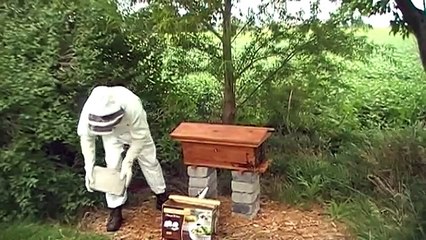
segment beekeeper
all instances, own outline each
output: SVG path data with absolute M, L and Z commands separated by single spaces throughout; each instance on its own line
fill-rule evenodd
M 81 147 L 84 158 L 86 176 L 85 177 L 85 184 L 88 191 L 93 192 L 89 184 L 94 180 L 92 175 L 95 162 L 95 140 L 96 136 L 101 136 L 105 153 L 105 159 L 107 168 L 113 168 L 119 170 L 121 179 L 125 179 L 126 185 L 126 190 L 129 185 L 132 177 L 132 166 L 135 158 L 137 159 L 140 167 L 151 190 L 155 193 L 157 199 L 156 208 L 160 210 L 162 205 L 167 199 L 166 188 L 161 166 L 156 157 L 156 148 L 152 138 L 147 120 L 146 113 L 139 97 L 125 87 L 119 86 L 108 87 L 106 86 L 98 86 L 93 89 L 90 95 L 85 103 L 81 112 L 77 131 L 80 138 Z M 111 210 L 109 218 L 107 222 L 107 231 L 116 231 L 121 227 L 122 221 L 122 207 L 127 199 L 127 189 L 123 196 L 119 196 L 106 193 L 106 199 L 107 205 Z M 124 159 L 121 158 L 126 144 L 130 146 Z

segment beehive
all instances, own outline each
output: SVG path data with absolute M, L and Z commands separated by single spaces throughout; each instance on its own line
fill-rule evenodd
M 183 161 L 185 165 L 192 166 L 201 166 L 214 168 L 244 171 L 253 171 L 262 173 L 268 168 L 268 162 L 265 153 L 265 142 L 270 136 L 273 129 L 271 128 L 231 125 L 183 122 L 171 133 L 171 137 L 181 143 L 183 152 Z

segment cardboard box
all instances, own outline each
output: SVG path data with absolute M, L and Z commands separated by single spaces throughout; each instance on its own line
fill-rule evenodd
M 169 200 L 164 203 L 162 211 L 162 240 L 209 240 L 214 239 L 218 222 L 220 201 L 209 199 L 202 199 L 178 195 L 170 195 Z

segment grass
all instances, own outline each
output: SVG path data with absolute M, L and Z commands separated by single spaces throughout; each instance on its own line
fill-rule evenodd
M 394 35 L 394 34 L 390 32 L 392 28 L 375 28 L 367 32 L 367 36 L 373 41 L 379 44 L 389 44 L 395 46 L 408 46 L 411 48 L 415 48 L 416 46 L 416 40 L 415 38 L 411 36 L 407 39 L 403 39 L 401 35 Z
M 398 240 L 403 239 L 409 240 L 426 239 L 424 210 L 424 191 L 426 184 L 425 180 L 416 179 L 402 172 L 402 168 L 410 166 L 411 162 L 416 162 L 423 153 L 415 149 L 424 149 L 425 132 L 412 136 L 406 131 L 395 131 L 399 134 L 388 132 L 381 141 L 379 136 L 369 135 L 364 137 L 371 143 L 362 144 L 350 141 L 353 144 L 358 146 L 348 148 L 335 157 L 315 156 L 308 152 L 295 153 L 285 149 L 283 141 L 298 141 L 294 139 L 274 138 L 271 142 L 276 148 L 272 156 L 274 161 L 271 171 L 286 172 L 287 178 L 275 177 L 271 179 L 264 179 L 262 183 L 263 192 L 269 194 L 275 199 L 303 208 L 308 207 L 313 203 L 322 203 L 332 219 L 342 222 L 346 225 L 356 239 Z M 381 176 L 385 169 L 390 179 L 399 178 L 398 184 L 391 184 L 386 176 Z M 376 162 L 373 166 L 367 162 Z M 404 158 L 404 162 L 399 161 Z
M 347 129 L 342 132 L 332 129 L 326 133 L 324 138 L 337 134 L 343 139 L 338 154 L 328 157 L 327 146 L 319 154 L 311 151 L 312 146 L 321 145 L 321 141 L 317 141 L 312 137 L 301 138 L 297 135 L 280 137 L 270 142 L 274 147 L 272 158 L 275 166 L 270 169 L 278 174 L 286 173 L 286 178 L 277 178 L 263 185 L 264 192 L 271 194 L 274 199 L 299 206 L 307 205 L 311 203 L 323 203 L 328 214 L 334 219 L 345 223 L 357 239 L 375 239 L 379 240 L 400 239 L 426 239 L 425 196 L 419 189 L 426 189 L 425 172 L 408 174 L 406 169 L 419 168 L 416 164 L 424 154 L 416 149 L 424 149 L 426 136 L 424 129 L 413 129 L 419 114 L 418 109 L 422 109 L 426 106 L 424 73 L 419 58 L 416 40 L 412 37 L 404 39 L 400 36 L 391 34 L 389 28 L 380 28 L 361 33 L 374 42 L 386 47 L 373 56 L 368 64 L 351 62 L 349 70 L 341 73 L 341 78 L 351 89 L 344 92 L 349 102 L 341 112 L 347 113 L 346 122 L 363 120 L 363 128 Z M 326 125 L 315 125 L 311 128 L 319 131 L 330 122 L 330 118 L 334 116 L 340 105 L 334 103 L 328 107 L 332 109 L 330 116 L 315 116 L 315 124 L 322 120 Z M 378 129 L 383 126 L 386 130 Z
M 108 237 L 87 233 L 83 233 L 72 228 L 72 227 L 48 224 L 32 223 L 1 223 L 0 226 L 2 230 L 0 234 L 0 239 L 3 240 L 106 240 L 110 238 L 106 238 Z

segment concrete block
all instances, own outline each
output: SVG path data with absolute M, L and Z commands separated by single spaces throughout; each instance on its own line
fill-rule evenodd
M 188 189 L 189 195 L 194 196 L 201 192 L 207 186 L 199 187 L 189 186 Z M 208 194 L 215 191 L 217 192 L 217 188 L 218 184 L 217 180 L 212 182 L 208 185 L 209 188 L 207 194 Z
M 250 204 L 255 202 L 258 197 L 259 197 L 260 193 L 260 189 L 259 189 L 252 193 L 250 193 L 232 192 L 232 201 L 236 203 Z
M 188 196 L 194 197 L 198 195 L 204 188 L 194 188 L 190 187 L 192 188 L 188 188 Z M 209 188 L 209 189 L 206 195 L 206 198 L 217 198 L 218 194 L 217 188 Z
M 260 198 L 258 197 L 255 202 L 254 202 L 250 204 L 236 203 L 232 203 L 232 212 L 238 214 L 239 214 L 244 217 L 251 219 L 259 212 L 260 208 Z
M 231 183 L 231 187 L 233 192 L 237 192 L 252 193 L 260 189 L 260 185 L 259 181 L 256 181 L 252 183 L 246 182 L 242 182 L 234 181 L 234 179 Z
M 232 171 L 232 178 L 234 181 L 241 182 L 246 182 L 251 183 L 260 181 L 259 180 L 259 174 L 258 174 L 251 172 L 242 172 L 242 173 L 238 171 Z
M 217 182 L 217 173 L 218 172 L 214 171 L 207 177 L 202 178 L 190 177 L 189 180 L 189 187 L 194 187 L 203 188 L 210 185 L 215 182 Z
M 187 168 L 187 172 L 188 176 L 192 177 L 203 178 L 208 176 L 215 171 L 217 170 L 213 168 L 204 167 L 200 167 L 188 166 Z

